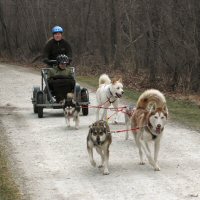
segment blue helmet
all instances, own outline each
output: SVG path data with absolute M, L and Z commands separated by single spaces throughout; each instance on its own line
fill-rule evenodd
M 52 28 L 52 33 L 54 34 L 55 33 L 59 33 L 57 32 L 62 33 L 63 33 L 63 28 L 59 26 L 56 26 Z

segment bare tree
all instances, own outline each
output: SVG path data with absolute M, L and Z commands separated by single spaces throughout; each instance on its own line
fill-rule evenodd
M 109 66 L 117 70 L 129 71 L 129 73 L 138 74 L 143 73 L 145 80 L 149 87 L 161 87 L 166 89 L 175 91 L 177 90 L 185 92 L 189 91 L 200 92 L 200 86 L 200 1 L 196 0 L 170 0 L 166 1 L 154 0 L 104 0 L 100 1 L 96 0 L 61 0 L 58 4 L 57 0 L 0 0 L 0 43 L 1 47 L 0 52 L 0 56 L 8 56 L 20 60 L 30 59 L 42 52 L 45 43 L 51 35 L 51 28 L 55 25 L 61 25 L 64 29 L 64 37 L 71 43 L 75 59 L 80 65 L 103 66 L 102 70 Z M 157 83 L 162 79 L 163 86 Z

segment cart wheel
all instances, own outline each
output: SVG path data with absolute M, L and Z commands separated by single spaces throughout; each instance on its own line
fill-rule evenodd
M 75 91 L 74 89 L 75 92 L 76 102 L 80 102 L 81 101 L 80 97 L 81 97 L 80 91 L 81 93 L 81 89 L 79 84 L 76 84 L 75 87 Z
M 38 110 L 36 104 L 36 99 L 37 93 L 40 89 L 40 87 L 34 87 L 33 90 L 33 109 L 34 113 L 38 113 Z
M 43 104 L 43 93 L 38 93 L 37 98 L 37 104 Z M 38 118 L 43 118 L 43 107 L 39 106 L 37 108 L 38 114 Z
M 89 102 L 89 95 L 87 89 L 83 88 L 81 91 L 81 101 L 82 103 Z M 83 116 L 87 116 L 89 112 L 88 104 L 84 104 L 83 106 L 82 104 L 82 110 Z
M 33 109 L 34 113 L 38 113 L 38 109 L 36 105 L 34 103 L 33 105 Z

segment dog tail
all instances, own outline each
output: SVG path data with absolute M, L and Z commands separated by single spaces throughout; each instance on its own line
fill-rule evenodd
M 110 84 L 111 82 L 111 81 L 108 75 L 106 74 L 102 74 L 99 79 L 99 85 L 104 84 Z
M 137 102 L 137 109 L 141 108 L 143 109 L 147 109 L 149 105 L 155 105 L 157 109 L 158 108 L 163 108 L 167 110 L 166 104 L 166 100 L 164 96 L 159 90 L 153 89 L 149 89 L 142 93 Z
M 72 99 L 74 97 L 74 93 L 67 93 L 67 99 Z

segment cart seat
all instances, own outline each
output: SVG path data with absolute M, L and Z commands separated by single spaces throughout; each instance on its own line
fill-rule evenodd
M 48 81 L 50 90 L 51 90 L 52 96 L 55 96 L 56 100 L 57 104 L 58 103 L 62 100 L 66 98 L 67 93 L 73 93 L 74 91 L 75 86 L 75 82 L 74 78 L 70 76 L 71 77 L 61 76 L 56 76 L 54 79 L 54 77 L 52 78 Z

